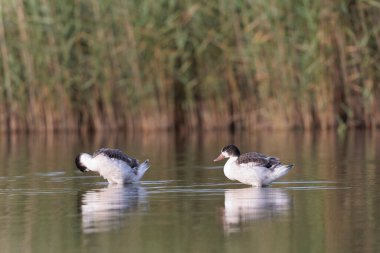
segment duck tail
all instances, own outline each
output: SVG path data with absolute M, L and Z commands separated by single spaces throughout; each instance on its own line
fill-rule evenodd
M 148 169 L 149 169 L 150 165 L 149 160 L 148 158 L 147 160 L 140 164 L 137 171 L 137 179 L 140 180 Z
M 273 171 L 264 183 L 266 185 L 268 185 L 274 181 L 287 174 L 294 166 L 293 164 L 289 165 L 285 165 L 279 164 L 278 165 L 277 164 L 273 170 Z

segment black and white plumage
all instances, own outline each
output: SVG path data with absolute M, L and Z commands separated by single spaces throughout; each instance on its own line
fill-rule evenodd
M 224 173 L 226 177 L 232 180 L 236 180 L 249 185 L 261 187 L 262 186 L 266 186 L 270 184 L 274 181 L 288 173 L 288 172 L 294 165 L 282 165 L 279 159 L 275 157 L 268 156 L 255 152 L 250 152 L 245 154 L 241 154 L 238 148 L 234 145 L 226 145 L 222 150 L 220 155 L 213 161 L 218 161 L 226 158 L 230 158 L 227 162 L 224 167 Z
M 254 152 L 250 152 L 241 155 L 238 157 L 237 162 L 239 164 L 255 163 L 258 166 L 262 166 L 272 170 L 276 164 L 277 165 L 281 163 L 280 162 L 278 158 L 274 157 L 268 157 L 260 153 Z
M 97 172 L 111 184 L 122 184 L 131 183 L 139 181 L 148 169 L 150 167 L 149 160 L 147 160 L 140 164 L 137 160 L 127 155 L 121 151 L 117 149 L 101 148 L 92 155 L 85 153 L 81 153 L 76 157 L 75 161 L 77 168 L 83 172 L 90 171 Z

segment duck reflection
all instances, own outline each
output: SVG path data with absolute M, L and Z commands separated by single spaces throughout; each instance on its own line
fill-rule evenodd
M 224 228 L 226 233 L 236 232 L 240 230 L 242 225 L 247 222 L 262 219 L 269 219 L 281 214 L 286 214 L 290 208 L 290 199 L 286 191 L 281 189 L 265 188 L 246 188 L 242 189 L 230 189 L 225 191 L 225 204 L 223 216 Z
M 108 185 L 106 188 L 87 191 L 80 195 L 79 200 L 82 224 L 82 228 L 85 233 L 90 233 L 108 231 L 120 227 L 124 224 L 125 214 L 129 212 L 137 211 L 141 205 L 145 203 L 146 192 L 144 188 L 139 185 L 119 186 L 121 185 Z

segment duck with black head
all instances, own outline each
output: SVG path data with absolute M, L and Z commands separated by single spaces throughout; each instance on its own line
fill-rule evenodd
M 136 159 L 130 157 L 118 149 L 102 148 L 91 155 L 86 153 L 81 153 L 76 157 L 75 161 L 77 168 L 83 172 L 92 171 L 97 172 L 111 184 L 124 184 L 138 182 L 149 168 L 150 167 L 149 160 L 144 161 L 143 163 L 139 163 Z
M 234 145 L 230 144 L 222 148 L 221 153 L 214 161 L 214 162 L 229 158 L 224 166 L 224 175 L 231 180 L 235 180 L 240 182 L 246 184 L 258 187 L 268 186 L 274 181 L 280 178 L 288 173 L 290 169 L 292 169 L 294 165 L 283 165 L 278 158 L 261 154 L 256 152 L 252 152 L 241 154 L 239 149 Z

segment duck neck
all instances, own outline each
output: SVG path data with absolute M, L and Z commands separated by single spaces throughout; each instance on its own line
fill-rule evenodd
M 236 168 L 235 164 L 238 157 L 234 156 L 231 156 L 227 161 L 224 167 L 224 172 L 225 176 L 231 180 L 235 180 L 234 176 L 235 172 L 234 168 Z
M 238 158 L 238 156 L 232 156 L 227 160 L 226 165 L 228 164 L 229 165 L 235 162 L 236 162 L 236 161 Z
M 87 154 L 83 153 L 85 154 L 82 154 L 81 159 L 80 159 L 84 166 L 88 167 L 86 168 L 92 171 L 96 171 L 96 166 L 94 166 L 94 161 L 91 155 Z

